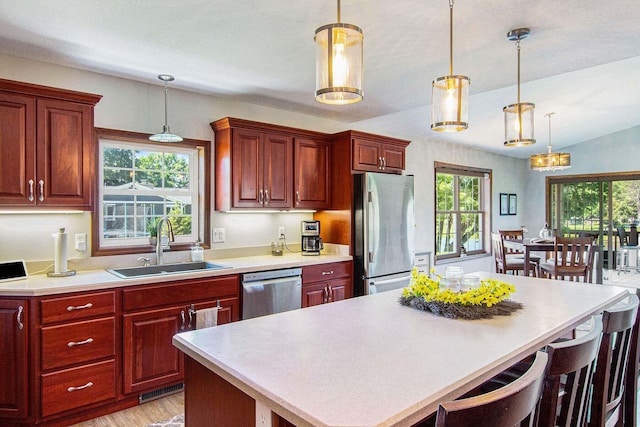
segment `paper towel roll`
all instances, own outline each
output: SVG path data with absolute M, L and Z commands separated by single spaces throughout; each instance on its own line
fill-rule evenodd
M 54 240 L 54 273 L 58 274 L 67 272 L 67 235 L 65 232 L 65 228 L 60 228 L 58 233 L 51 234 Z

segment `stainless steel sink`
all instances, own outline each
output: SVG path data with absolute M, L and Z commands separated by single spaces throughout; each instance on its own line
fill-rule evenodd
M 141 266 L 110 269 L 105 270 L 121 278 L 126 278 L 146 276 L 152 276 L 173 274 L 197 271 L 223 269 L 232 267 L 201 261 L 196 262 L 190 262 L 171 264 L 167 264 L 147 266 Z

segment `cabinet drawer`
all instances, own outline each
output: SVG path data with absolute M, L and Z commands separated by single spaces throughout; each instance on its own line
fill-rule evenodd
M 224 297 L 239 297 L 239 282 L 238 275 L 232 275 L 222 277 L 177 281 L 162 285 L 144 286 L 139 286 L 123 290 L 123 311 L 129 311 L 146 309 L 171 305 L 188 304 L 198 300 L 215 300 Z
M 41 318 L 42 324 L 46 324 L 58 322 L 83 319 L 93 317 L 100 315 L 107 315 L 115 313 L 115 292 L 111 291 L 105 292 L 91 293 L 67 297 L 44 299 L 41 302 Z
M 337 278 L 347 277 L 351 275 L 351 262 L 342 262 L 338 263 L 333 263 L 316 265 L 303 267 L 303 271 L 302 275 L 303 279 L 303 284 L 326 280 L 329 280 Z
M 115 352 L 115 317 L 86 321 L 63 325 L 46 327 L 42 327 L 42 370 L 48 370 L 114 356 Z
M 84 366 L 42 375 L 42 396 L 41 409 L 43 417 L 102 401 L 115 398 L 115 360 L 111 360 Z

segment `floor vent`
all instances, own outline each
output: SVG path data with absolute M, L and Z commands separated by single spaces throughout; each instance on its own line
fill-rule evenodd
M 139 395 L 139 402 L 140 404 L 164 397 L 168 395 L 176 393 L 182 391 L 184 388 L 184 384 L 177 384 L 175 385 L 166 387 L 149 392 L 145 393 Z

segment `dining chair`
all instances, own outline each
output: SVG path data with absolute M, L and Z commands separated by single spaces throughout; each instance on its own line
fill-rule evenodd
M 540 263 L 540 269 L 546 276 L 551 278 L 565 280 L 565 279 L 577 281 L 581 278 L 583 282 L 588 282 L 592 281 L 592 274 L 594 255 L 594 245 L 592 237 L 556 237 L 554 243 L 553 259 Z
M 617 230 L 618 234 L 619 246 L 616 258 L 616 265 L 617 275 L 621 272 L 628 272 L 630 265 L 630 259 L 633 254 L 636 259 L 636 271 L 640 266 L 640 246 L 633 246 L 629 244 L 629 238 L 624 227 L 618 227 Z
M 521 271 L 524 272 L 524 258 L 516 257 L 507 257 L 507 254 L 504 249 L 504 243 L 500 234 L 501 233 L 492 233 L 492 240 L 496 269 L 496 273 L 500 273 L 507 274 L 510 270 L 514 275 Z M 533 273 L 532 275 L 537 276 L 537 266 L 534 262 L 530 262 L 527 270 Z
M 590 391 L 596 358 L 598 353 L 602 329 L 601 317 L 593 318 L 592 327 L 588 333 L 577 338 L 552 343 L 548 345 L 545 350 L 549 358 L 545 375 L 543 390 L 538 413 L 538 427 L 573 426 L 587 426 L 590 398 Z
M 524 242 L 524 231 L 521 229 L 514 230 L 499 230 L 499 233 L 504 242 L 506 240 L 510 240 L 520 242 Z M 503 244 L 508 257 L 512 256 L 519 257 L 524 257 L 524 250 L 519 250 L 512 247 L 508 248 Z M 530 255 L 530 261 L 539 264 L 540 262 L 540 257 L 535 255 Z
M 634 325 L 635 325 L 640 301 L 636 293 L 630 293 L 626 303 L 618 304 L 611 308 L 603 311 L 602 318 L 603 331 L 592 382 L 592 399 L 590 408 L 589 427 L 597 427 L 620 426 L 624 425 L 624 404 L 626 375 Z
M 636 317 L 632 333 L 627 366 L 624 399 L 624 426 L 636 427 L 638 419 L 638 410 L 637 406 L 638 402 L 638 378 L 640 374 L 640 312 Z M 636 289 L 636 295 L 640 298 L 640 289 Z
M 542 393 L 544 376 L 548 358 L 546 353 L 538 351 L 532 365 L 524 374 L 514 381 L 496 390 L 476 396 L 442 403 L 438 407 L 435 424 L 436 427 L 445 427 L 449 426 L 462 427 L 510 427 L 518 425 L 525 426 L 531 426 L 534 419 L 537 406 Z

